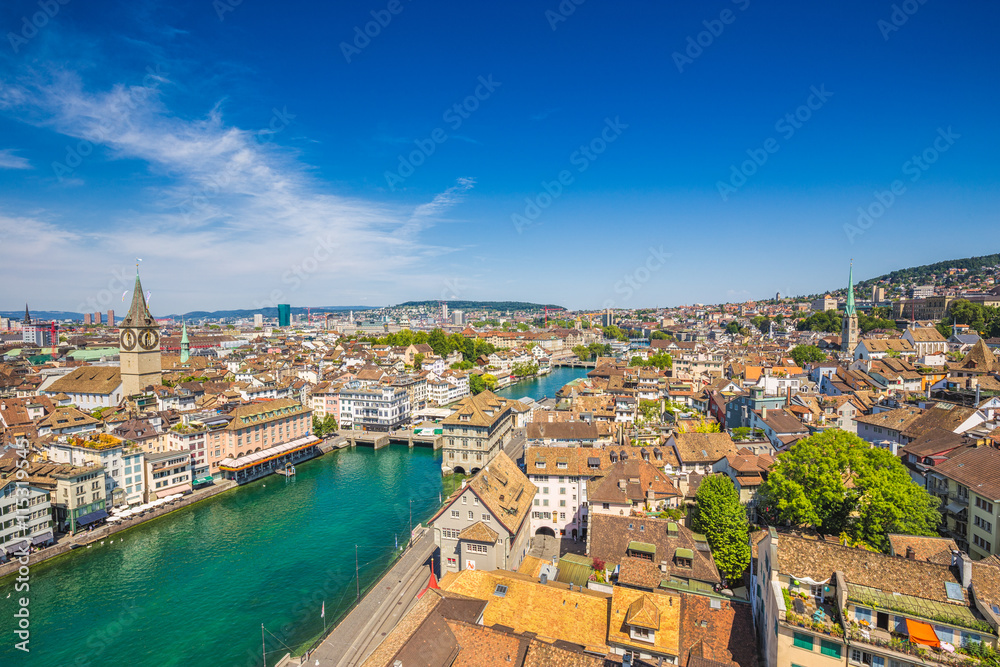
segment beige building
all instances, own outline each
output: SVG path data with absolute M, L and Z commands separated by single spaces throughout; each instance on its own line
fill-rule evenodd
M 429 523 L 435 532 L 435 540 L 441 550 L 441 569 L 443 573 L 464 570 L 493 570 L 498 569 L 517 570 L 530 546 L 530 526 L 529 513 L 537 489 L 506 454 L 500 452 L 493 461 L 453 494 Z
M 145 457 L 145 482 L 147 490 L 147 502 L 178 493 L 186 493 L 191 491 L 192 483 L 191 455 L 185 451 L 171 451 L 157 454 L 150 454 Z
M 63 532 L 73 533 L 84 528 L 93 523 L 107 517 L 105 494 L 105 469 L 100 465 L 86 466 L 40 462 L 30 468 L 29 484 L 49 492 L 53 513 L 53 518 L 56 529 Z
M 510 439 L 514 423 L 515 409 L 523 409 L 523 405 L 516 401 L 501 398 L 489 391 L 484 391 L 479 394 L 465 398 L 456 407 L 456 411 L 442 422 L 444 444 L 442 462 L 442 473 L 475 474 L 498 455 Z

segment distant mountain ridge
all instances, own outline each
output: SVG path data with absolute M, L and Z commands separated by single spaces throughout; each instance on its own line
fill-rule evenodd
M 270 308 L 209 311 L 193 311 L 182 314 L 154 315 L 159 319 L 172 319 L 179 320 L 183 318 L 189 320 L 211 319 L 250 318 L 253 314 L 260 313 L 269 318 L 277 318 L 277 307 Z M 75 320 L 81 321 L 85 318 L 83 313 L 67 311 L 59 311 L 29 310 L 32 320 L 52 321 Z M 374 306 L 321 306 L 311 308 L 312 313 L 377 310 Z M 19 322 L 23 320 L 24 310 L 19 311 L 0 311 L 0 317 L 10 318 Z M 291 307 L 291 314 L 307 314 L 307 307 Z M 120 319 L 125 316 L 127 308 L 116 312 L 116 318 Z M 103 317 L 107 311 L 101 311 Z

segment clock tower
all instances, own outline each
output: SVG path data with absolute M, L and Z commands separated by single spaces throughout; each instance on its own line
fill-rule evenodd
M 127 397 L 141 393 L 149 386 L 157 387 L 161 385 L 161 358 L 159 332 L 159 327 L 148 309 L 137 270 L 131 306 L 120 326 L 120 363 L 123 395 Z

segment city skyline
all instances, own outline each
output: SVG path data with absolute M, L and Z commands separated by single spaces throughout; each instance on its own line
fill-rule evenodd
M 982 254 L 971 239 L 996 225 L 997 130 L 990 114 L 996 94 L 987 84 L 999 57 L 987 34 L 999 10 L 986 2 L 957 7 L 914 3 L 914 12 L 895 15 L 894 6 L 854 2 L 831 7 L 767 6 L 742 0 L 713 7 L 653 7 L 641 15 L 591 3 L 476 8 L 352 2 L 328 8 L 288 2 L 280 8 L 221 2 L 60 5 L 41 27 L 33 25 L 38 3 L 15 1 L 0 10 L 7 31 L 0 57 L 8 81 L 0 91 L 0 243 L 5 250 L 5 309 L 18 310 L 26 299 L 47 310 L 76 311 L 105 291 L 119 295 L 97 309 L 114 308 L 131 282 L 132 257 L 142 256 L 154 312 L 256 308 L 283 303 L 393 304 L 423 299 L 518 300 L 591 308 L 730 302 L 836 289 L 852 256 L 860 279 L 942 259 Z

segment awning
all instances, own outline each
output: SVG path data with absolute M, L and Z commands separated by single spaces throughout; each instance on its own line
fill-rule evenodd
M 936 648 L 940 646 L 940 641 L 931 625 L 908 618 L 906 620 L 907 631 L 911 642 L 925 645 Z
M 79 526 L 83 526 L 106 518 L 109 516 L 108 512 L 103 509 L 78 517 L 76 524 Z
M 214 482 L 213 476 L 209 475 L 194 479 L 192 483 L 193 485 L 205 484 Z
M 53 531 L 50 529 L 32 538 L 32 544 L 37 546 L 38 545 L 53 539 Z
M 8 546 L 4 547 L 4 551 L 8 554 L 12 554 L 18 552 L 26 551 L 30 543 L 28 540 L 20 540 L 20 541 Z
M 947 505 L 946 508 L 947 511 L 953 513 L 959 513 L 964 510 L 967 509 L 966 506 L 958 502 L 952 502 Z
M 593 467 L 599 467 L 600 465 L 600 458 L 596 457 L 588 457 L 588 466 Z

